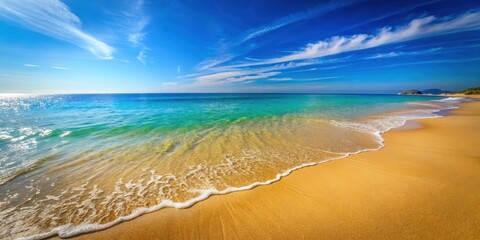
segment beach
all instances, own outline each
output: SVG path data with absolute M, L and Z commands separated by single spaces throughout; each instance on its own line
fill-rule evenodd
M 413 218 L 424 212 L 409 212 L 399 206 L 416 206 L 425 201 L 425 194 L 443 196 L 449 179 L 472 184 L 479 183 L 478 179 L 464 179 L 479 174 L 475 163 L 457 162 L 464 155 L 475 159 L 477 117 L 464 117 L 467 111 L 478 115 L 467 99 L 454 97 L 379 95 L 263 94 L 135 94 L 115 95 L 59 95 L 2 97 L 2 119 L 0 150 L 4 153 L 0 175 L 0 237 L 8 239 L 24 238 L 41 239 L 58 236 L 64 238 L 83 235 L 88 238 L 110 234 L 131 239 L 144 236 L 134 231 L 151 234 L 144 238 L 180 238 L 174 234 L 179 233 L 191 239 L 203 234 L 205 238 L 259 238 L 311 238 L 317 234 L 344 234 L 345 229 L 364 224 L 387 224 L 382 229 L 397 229 L 401 220 L 387 214 L 387 210 Z M 434 211 L 442 208 L 426 205 L 424 210 Z M 456 185 L 451 188 L 456 194 L 461 188 Z M 448 198 L 447 202 L 462 206 L 458 202 Z M 458 164 L 467 168 L 465 174 Z M 424 186 L 436 188 L 436 192 Z
M 77 239 L 300 239 L 477 239 L 480 234 L 480 204 L 480 152 L 478 148 L 480 128 L 480 102 L 463 103 L 460 108 L 451 111 L 447 117 L 415 120 L 422 127 L 408 130 L 394 130 L 383 134 L 386 147 L 380 150 L 362 153 L 295 171 L 278 182 L 249 190 L 214 196 L 187 209 L 168 208 L 125 222 L 103 231 L 78 236 Z

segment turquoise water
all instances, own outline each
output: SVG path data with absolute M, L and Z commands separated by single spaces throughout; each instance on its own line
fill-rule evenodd
M 435 111 L 455 107 L 459 100 L 422 96 L 370 95 L 261 94 L 104 94 L 98 95 L 0 95 L 0 218 L 7 219 L 0 224 L 0 236 L 5 238 L 34 236 L 38 238 L 55 235 L 70 236 L 86 231 L 105 228 L 126 219 L 165 207 L 185 207 L 210 195 L 245 189 L 256 184 L 267 183 L 298 167 L 344 157 L 349 154 L 381 147 L 380 133 L 414 118 L 436 117 Z

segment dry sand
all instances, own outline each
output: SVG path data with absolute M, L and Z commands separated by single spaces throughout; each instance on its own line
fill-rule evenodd
M 418 120 L 423 127 L 419 129 L 389 132 L 384 135 L 386 147 L 382 150 L 365 153 L 299 170 L 271 185 L 258 187 L 252 190 L 214 196 L 187 209 L 164 209 L 118 225 L 104 231 L 78 236 L 82 239 L 355 239 L 480 239 L 480 102 L 466 103 L 459 109 L 452 111 L 449 117 Z

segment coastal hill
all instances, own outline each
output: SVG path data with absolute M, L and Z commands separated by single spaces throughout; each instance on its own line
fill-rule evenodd
M 475 88 L 471 88 L 464 90 L 455 92 L 442 90 L 440 89 L 429 89 L 421 91 L 420 90 L 416 90 L 414 89 L 400 92 L 399 95 L 424 95 L 422 94 L 440 95 L 480 95 L 480 87 L 473 87 Z
M 427 90 L 422 90 L 422 93 L 425 94 L 448 94 L 453 93 L 452 91 L 437 89 L 425 89 Z
M 472 95 L 480 95 L 480 87 L 473 87 L 475 88 L 470 88 L 462 91 L 456 92 L 455 93 L 455 94 Z
M 419 90 L 409 90 L 401 92 L 400 91 L 399 95 L 422 95 L 423 93 Z

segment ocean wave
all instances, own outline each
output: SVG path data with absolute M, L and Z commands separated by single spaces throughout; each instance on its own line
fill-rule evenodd
M 445 98 L 437 100 L 431 100 L 434 101 L 442 102 L 455 101 L 469 101 L 465 98 L 459 97 L 449 97 Z
M 61 136 L 62 138 L 67 136 L 71 134 L 71 131 L 64 131 L 60 134 L 60 138 Z

